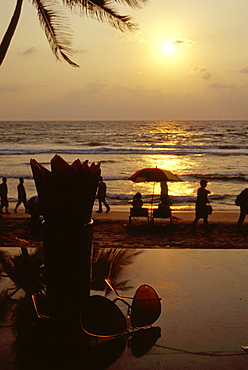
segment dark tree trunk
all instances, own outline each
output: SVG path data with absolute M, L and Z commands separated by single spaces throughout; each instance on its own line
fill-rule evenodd
M 13 36 L 17 26 L 20 16 L 23 0 L 17 0 L 16 7 L 13 15 L 7 30 L 4 36 L 0 45 L 0 65 L 1 65 L 4 59 L 11 42 Z

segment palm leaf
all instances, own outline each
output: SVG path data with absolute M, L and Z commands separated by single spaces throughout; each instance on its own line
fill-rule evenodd
M 122 291 L 127 290 L 133 288 L 127 284 L 129 284 L 128 280 L 123 280 L 121 276 L 123 271 L 125 267 L 133 263 L 136 256 L 143 252 L 136 250 L 122 249 L 106 248 L 104 249 L 94 250 L 93 256 L 92 267 L 92 274 L 91 289 L 96 290 L 105 290 L 106 294 L 110 293 L 110 289 L 105 282 L 105 278 L 109 278 L 115 287 Z
M 39 250 L 29 255 L 24 254 L 15 256 L 12 260 L 13 262 L 13 267 L 15 279 L 15 282 L 19 288 L 23 289 L 27 293 L 25 294 L 30 294 L 38 292 L 45 287 L 43 272 L 43 258 L 41 253 Z
M 141 3 L 144 4 L 148 1 L 146 0 L 115 0 L 115 2 L 122 3 L 125 5 L 127 5 L 131 7 L 132 8 L 141 8 Z
M 72 35 L 68 23 L 68 21 L 62 13 L 62 9 L 58 9 L 58 5 L 51 1 L 45 0 L 33 0 L 33 4 L 36 6 L 40 23 L 45 32 L 48 41 L 53 52 L 55 56 L 58 60 L 63 59 L 71 65 L 75 67 L 79 66 L 71 60 L 69 56 L 72 52 L 71 45 L 71 39 Z
M 31 293 L 39 291 L 44 288 L 43 265 L 43 258 L 42 254 L 39 250 L 30 255 L 26 254 L 19 255 L 12 257 L 6 253 L 0 251 L 0 271 L 3 271 L 13 282 L 15 287 L 7 290 L 7 292 L 12 289 L 15 291 L 8 295 L 12 296 L 16 290 L 22 289 L 27 293 Z
M 11 278 L 14 283 L 16 283 L 15 278 L 13 267 L 13 265 L 11 257 L 8 253 L 1 251 L 0 252 L 0 268 L 2 273 L 2 271 L 10 278 Z
M 10 297 L 6 291 L 0 293 L 0 327 L 8 321 L 8 317 L 10 310 L 12 307 L 15 301 Z
M 123 32 L 127 29 L 133 31 L 137 29 L 137 25 L 131 22 L 131 17 L 119 15 L 111 6 L 113 2 L 108 0 L 63 0 L 63 3 L 70 8 L 74 10 L 79 12 L 81 15 L 84 14 L 89 17 L 94 18 L 101 22 L 105 21 L 113 27 Z M 139 2 L 135 0 L 126 0 L 134 6 L 135 4 L 139 4 Z
M 109 4 L 117 3 L 127 5 L 131 7 L 132 8 L 141 8 L 141 4 L 144 4 L 148 1 L 146 0 L 111 0 L 113 1 L 107 0 L 62 0 L 65 5 L 69 7 L 73 7 L 77 5 L 82 6 L 87 6 L 86 2 L 87 3 L 91 2 L 97 6 L 105 7 L 106 6 Z

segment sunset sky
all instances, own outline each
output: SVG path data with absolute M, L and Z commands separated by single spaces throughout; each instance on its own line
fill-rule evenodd
M 24 0 L 22 15 L 17 29 L 6 57 L 0 69 L 0 120 L 147 120 L 248 119 L 248 21 L 248 1 L 242 0 L 237 2 L 216 0 L 205 1 L 189 0 L 149 0 L 141 9 L 133 10 L 126 6 L 115 5 L 121 15 L 129 14 L 139 26 L 139 31 L 121 33 L 107 24 L 68 13 L 74 33 L 73 42 L 74 53 L 72 58 L 81 68 L 73 68 L 66 63 L 55 60 L 38 19 L 35 8 L 28 0 Z M 2 37 L 15 7 L 15 0 L 0 0 L 0 37 Z

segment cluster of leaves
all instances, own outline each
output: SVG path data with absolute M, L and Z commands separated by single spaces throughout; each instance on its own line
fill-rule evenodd
M 29 307 L 31 303 L 31 295 L 34 294 L 46 296 L 46 289 L 44 271 L 43 251 L 36 249 L 30 254 L 27 249 L 23 247 L 20 255 L 12 256 L 6 252 L 0 251 L 0 284 L 7 287 L 0 292 L 0 326 L 5 325 L 8 320 L 13 321 L 9 314 L 17 315 L 17 311 L 22 312 L 29 312 L 30 309 L 27 310 L 27 304 Z M 104 279 L 109 278 L 116 289 L 123 291 L 132 288 L 128 284 L 128 280 L 123 280 L 121 276 L 125 267 L 133 262 L 133 260 L 137 254 L 141 253 L 140 251 L 126 250 L 108 248 L 104 249 L 95 250 L 93 254 L 92 269 L 92 274 L 91 289 L 105 291 L 107 295 L 111 290 L 107 287 Z
M 71 38 L 72 34 L 70 28 L 68 20 L 63 11 L 64 8 L 68 8 L 76 12 L 80 15 L 85 15 L 96 19 L 101 22 L 105 21 L 113 27 L 117 28 L 122 32 L 127 29 L 131 31 L 136 29 L 137 25 L 132 22 L 130 17 L 125 15 L 119 15 L 112 5 L 115 3 L 120 3 L 120 2 L 133 8 L 140 7 L 141 3 L 143 3 L 147 0 L 65 0 L 61 0 L 62 5 L 59 2 L 51 0 L 31 0 L 32 4 L 36 7 L 39 20 L 44 31 L 52 51 L 58 60 L 63 59 L 72 66 L 77 67 L 79 66 L 71 60 L 70 55 L 72 53 L 71 42 Z M 16 0 L 16 5 L 15 10 L 6 32 L 2 40 L 0 47 L 0 66 L 4 59 L 10 44 L 20 18 L 23 0 Z
M 10 326 L 15 336 L 15 339 L 12 345 L 12 350 L 15 357 L 15 361 L 21 369 L 33 368 L 33 364 L 39 359 L 45 357 L 40 352 L 42 348 L 46 347 L 49 353 L 49 338 L 46 330 L 47 326 L 40 326 L 36 314 L 32 301 L 31 295 L 35 293 L 42 298 L 41 302 L 46 304 L 40 306 L 41 312 L 46 312 L 47 308 L 46 299 L 46 289 L 44 271 L 43 251 L 36 248 L 29 253 L 27 248 L 21 247 L 21 254 L 13 256 L 6 252 L 0 251 L 0 286 L 3 287 L 0 293 L 0 328 Z M 104 279 L 107 277 L 113 281 L 113 285 L 119 290 L 125 290 L 130 287 L 127 280 L 121 280 L 123 269 L 128 265 L 133 262 L 133 258 L 140 252 L 108 248 L 105 249 L 95 250 L 93 254 L 91 288 L 94 290 L 101 290 L 108 294 L 107 286 Z M 54 320 L 48 320 L 47 325 L 53 324 Z M 41 330 L 36 331 L 37 324 Z M 46 367 L 40 364 L 40 369 Z M 46 364 L 46 358 L 42 361 Z M 55 331 L 53 326 L 51 330 Z
M 43 262 L 43 256 L 41 251 L 37 250 L 33 253 L 29 254 L 26 248 L 22 247 L 21 250 L 21 254 L 13 257 L 7 252 L 0 251 L 0 282 L 7 287 L 0 292 L 0 325 L 4 323 L 8 320 L 8 316 L 11 309 L 16 307 L 17 303 L 23 302 L 22 297 L 29 297 L 34 293 L 44 294 L 45 290 L 45 286 L 43 270 L 44 269 Z
M 91 289 L 96 290 L 106 290 L 106 295 L 110 292 L 110 288 L 106 285 L 105 278 L 111 279 L 110 280 L 115 289 L 123 291 L 128 290 L 132 287 L 128 284 L 128 280 L 121 279 L 121 276 L 125 267 L 133 263 L 133 259 L 139 254 L 143 252 L 130 249 L 119 249 L 107 248 L 105 249 L 99 249 L 94 251 L 92 265 L 92 274 Z

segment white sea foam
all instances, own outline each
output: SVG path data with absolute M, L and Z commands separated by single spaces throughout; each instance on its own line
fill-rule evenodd
M 50 169 L 49 163 L 54 154 L 59 154 L 70 163 L 78 158 L 82 161 L 101 162 L 102 175 L 107 183 L 109 202 L 116 204 L 127 204 L 132 198 L 135 192 L 140 191 L 145 202 L 149 203 L 153 195 L 154 201 L 159 202 L 160 185 L 147 182 L 136 184 L 127 179 L 137 170 L 146 167 L 161 167 L 179 175 L 183 181 L 179 183 L 168 183 L 171 200 L 177 206 L 190 207 L 194 204 L 200 179 L 204 177 L 208 180 L 208 187 L 211 192 L 210 199 L 214 208 L 222 209 L 235 209 L 234 201 L 237 194 L 247 185 L 248 177 L 248 121 L 118 121 L 90 121 L 46 122 L 0 122 L 0 176 L 8 177 L 9 197 L 15 201 L 17 194 L 18 177 L 24 177 L 28 196 L 33 196 L 36 192 L 29 163 L 30 158 L 34 158 Z

